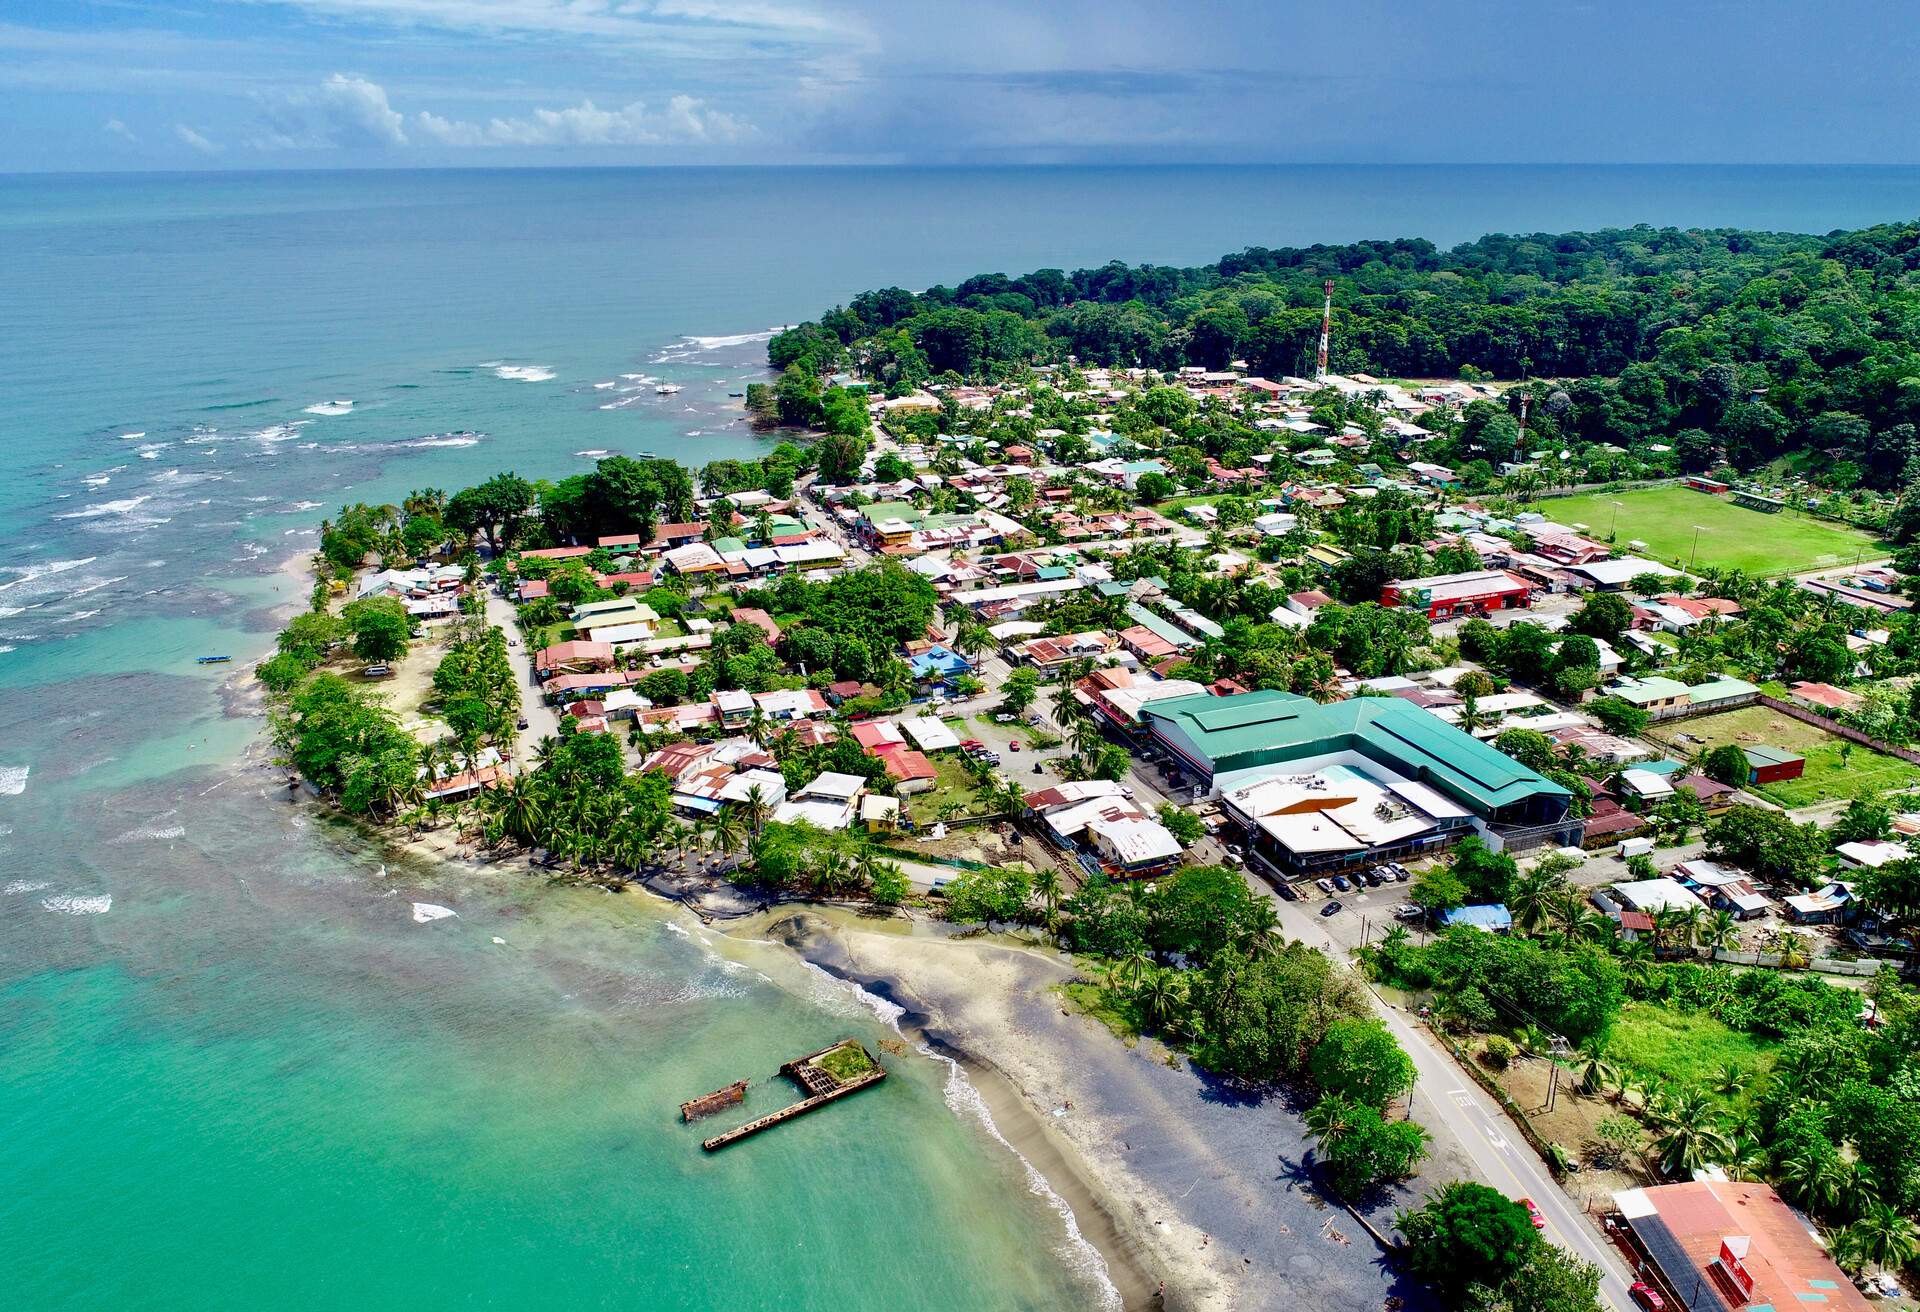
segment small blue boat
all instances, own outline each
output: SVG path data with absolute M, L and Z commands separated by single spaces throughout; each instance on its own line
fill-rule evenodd
M 204 655 L 196 658 L 196 664 L 207 665 L 227 663 L 232 659 L 230 655 Z

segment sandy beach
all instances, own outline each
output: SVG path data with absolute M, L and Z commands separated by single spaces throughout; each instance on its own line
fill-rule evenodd
M 1129 1047 L 1100 1024 L 1066 1005 L 1056 988 L 1077 976 L 1072 964 L 1056 952 L 1000 938 L 956 937 L 942 925 L 899 918 L 878 921 L 839 909 L 785 906 L 727 927 L 729 935 L 783 941 L 806 960 L 903 1008 L 902 1031 L 962 1064 L 1004 1138 L 1038 1170 L 1071 1209 L 1083 1234 L 1100 1250 L 1127 1307 L 1253 1311 L 1311 1306 L 1339 1312 L 1376 1312 L 1384 1306 L 1427 1307 L 1429 1295 L 1388 1266 L 1376 1245 L 1344 1209 L 1317 1196 L 1299 1165 L 1306 1150 L 1299 1115 L 1279 1096 L 1253 1096 L 1213 1080 L 1150 1039 Z M 1393 1209 L 1417 1201 L 1417 1182 L 1375 1206 L 1370 1219 L 1389 1225 Z

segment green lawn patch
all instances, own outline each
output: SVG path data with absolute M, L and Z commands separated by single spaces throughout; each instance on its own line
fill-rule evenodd
M 1632 491 L 1587 494 L 1542 500 L 1534 507 L 1559 524 L 1585 523 L 1593 536 L 1604 538 L 1611 529 L 1615 545 L 1624 553 L 1629 540 L 1645 541 L 1648 555 L 1684 569 L 1691 556 L 1696 567 L 1738 568 L 1756 575 L 1770 576 L 1852 564 L 1858 558 L 1872 559 L 1888 554 L 1885 544 L 1869 533 L 1788 510 L 1772 514 L 1737 506 L 1727 497 L 1698 492 L 1677 484 Z M 1695 527 L 1699 526 L 1697 555 L 1694 548 Z
M 839 1046 L 818 1058 L 813 1063 L 843 1082 L 848 1082 L 874 1069 L 874 1063 L 858 1044 L 850 1043 Z
M 1609 1059 L 1637 1076 L 1664 1080 L 1684 1086 L 1710 1088 L 1714 1076 L 1727 1064 L 1737 1064 L 1756 1077 L 1773 1065 L 1771 1046 L 1732 1029 L 1704 1012 L 1683 1012 L 1648 1002 L 1626 1002 L 1607 1042 Z
M 1142 1031 L 1141 1019 L 1132 1001 L 1091 982 L 1073 982 L 1060 986 L 1060 992 L 1085 1014 L 1099 1021 L 1130 1046 L 1138 1040 Z
M 1801 777 L 1753 786 L 1751 790 L 1785 807 L 1801 807 L 1825 800 L 1848 799 L 1898 792 L 1920 785 L 1920 767 L 1845 740 L 1818 728 L 1759 705 L 1712 715 L 1686 719 L 1658 729 L 1656 733 L 1679 753 L 1693 755 L 1724 744 L 1772 746 L 1804 755 L 1807 764 Z

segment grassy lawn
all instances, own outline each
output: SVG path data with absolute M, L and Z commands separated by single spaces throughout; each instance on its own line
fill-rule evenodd
M 1647 555 L 1684 568 L 1693 549 L 1695 526 L 1701 526 L 1695 566 L 1735 567 L 1757 575 L 1777 575 L 1852 564 L 1863 551 L 1867 560 L 1887 554 L 1885 545 L 1869 533 L 1788 511 L 1769 514 L 1740 507 L 1728 499 L 1673 485 L 1612 494 L 1597 493 L 1539 501 L 1532 507 L 1560 524 L 1585 523 L 1593 535 L 1603 536 L 1612 528 L 1616 545 L 1624 551 L 1626 542 L 1639 539 L 1647 544 Z
M 1141 1021 L 1131 1000 L 1091 982 L 1073 982 L 1060 986 L 1060 992 L 1085 1014 L 1099 1021 L 1130 1046 L 1138 1041 L 1141 1031 Z
M 1677 749 L 1692 753 L 1729 743 L 1742 746 L 1764 744 L 1805 755 L 1807 766 L 1799 778 L 1753 786 L 1752 790 L 1785 807 L 1800 807 L 1824 800 L 1871 797 L 1920 785 L 1920 767 L 1855 744 L 1843 755 L 1845 740 L 1760 705 L 1687 720 L 1659 728 L 1660 738 L 1672 741 Z M 1674 740 L 1682 734 L 1701 741 Z
M 977 789 L 974 779 L 963 767 L 959 753 L 947 752 L 928 757 L 936 772 L 936 781 L 932 789 L 902 798 L 903 805 L 912 819 L 921 826 L 932 824 L 938 819 L 941 808 L 949 801 L 959 801 L 968 814 L 981 809 L 976 805 Z
M 820 1057 L 814 1063 L 841 1081 L 849 1081 L 872 1070 L 873 1063 L 859 1046 L 851 1043 L 836 1048 Z
M 1708 1087 L 1714 1074 L 1731 1062 L 1757 1073 L 1770 1067 L 1774 1058 L 1770 1046 L 1734 1030 L 1706 1013 L 1677 1011 L 1654 1003 L 1627 1002 L 1608 1039 L 1608 1055 L 1614 1062 L 1640 1076 L 1658 1078 L 1684 1086 Z

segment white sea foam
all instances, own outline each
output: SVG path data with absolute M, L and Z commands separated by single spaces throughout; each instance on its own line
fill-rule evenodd
M 705 350 L 745 345 L 753 342 L 770 340 L 780 329 L 749 333 L 717 336 L 688 336 L 681 339 L 687 343 Z
M 972 1118 L 1022 1165 L 1028 1189 L 1060 1217 L 1066 1236 L 1056 1253 L 1063 1263 L 1096 1287 L 1104 1312 L 1119 1312 L 1123 1304 L 1102 1253 L 1082 1234 L 1071 1208 L 1040 1172 L 999 1130 L 983 1097 L 968 1079 L 959 1063 L 922 1043 L 915 1048 L 922 1055 L 947 1065 L 948 1073 L 943 1093 L 947 1105 L 958 1115 Z M 852 982 L 837 977 L 810 962 L 801 963 L 827 986 L 815 988 L 815 994 L 847 998 L 869 1010 L 897 1034 L 904 1009 Z
M 25 895 L 46 890 L 51 887 L 50 883 L 44 881 L 14 880 L 0 886 L 0 894 L 11 896 Z
M 500 364 L 493 367 L 496 377 L 506 380 L 528 382 L 542 382 L 551 380 L 556 376 L 554 370 L 550 367 L 534 365 L 512 365 Z
M 300 513 L 320 508 L 323 503 L 312 501 L 303 500 L 293 503 L 287 513 Z
M 482 434 L 467 432 L 436 434 L 392 443 L 395 448 L 463 448 L 477 445 L 483 438 Z
M 91 609 L 77 612 L 53 621 L 57 624 L 68 624 L 91 618 L 101 613 L 99 609 Z
M 598 448 L 577 451 L 573 453 L 577 458 L 599 459 L 613 454 L 608 450 Z
M 0 765 L 0 796 L 19 795 L 25 791 L 30 771 L 30 765 Z
M 43 899 L 41 905 L 47 910 L 70 915 L 90 915 L 107 913 L 112 907 L 112 895 L 98 895 L 58 895 Z
M 71 600 L 84 596 L 116 583 L 126 581 L 129 576 L 117 576 L 109 578 L 99 579 L 75 590 L 67 594 L 66 599 Z
M 66 572 L 92 563 L 97 557 L 87 557 L 68 560 L 62 560 L 24 566 L 0 566 L 0 570 L 15 573 L 21 576 L 0 584 L 0 591 L 31 584 L 41 579 Z
M 102 474 L 85 478 L 82 480 L 85 485 L 91 487 L 98 487 L 107 485 L 111 480 L 110 476 Z
M 417 923 L 426 923 L 457 916 L 457 912 L 449 908 L 436 904 L 416 902 L 412 904 L 412 918 Z
M 81 510 L 59 514 L 52 517 L 60 520 L 88 519 L 109 515 L 125 515 L 151 499 L 150 495 L 144 494 L 128 498 L 92 504 Z
M 9 644 L 0 644 L 0 654 L 8 653 L 17 650 L 16 646 Z
M 145 431 L 137 431 L 124 433 L 120 435 L 120 440 L 137 440 L 145 438 L 147 434 Z
M 340 400 L 338 401 L 317 403 L 305 408 L 304 413 L 329 417 L 344 415 L 350 413 L 354 403 L 350 400 Z
M 177 813 L 171 810 L 142 825 L 138 826 L 111 840 L 116 843 L 127 843 L 143 841 L 171 841 L 185 836 L 187 830 L 183 825 L 162 823 Z
M 266 445 L 276 444 L 297 438 L 301 432 L 311 421 L 297 420 L 285 423 L 273 425 L 246 435 L 250 439 Z
M 616 381 L 610 380 L 609 381 L 597 382 L 592 385 L 595 390 L 604 390 L 612 388 L 616 386 Z

